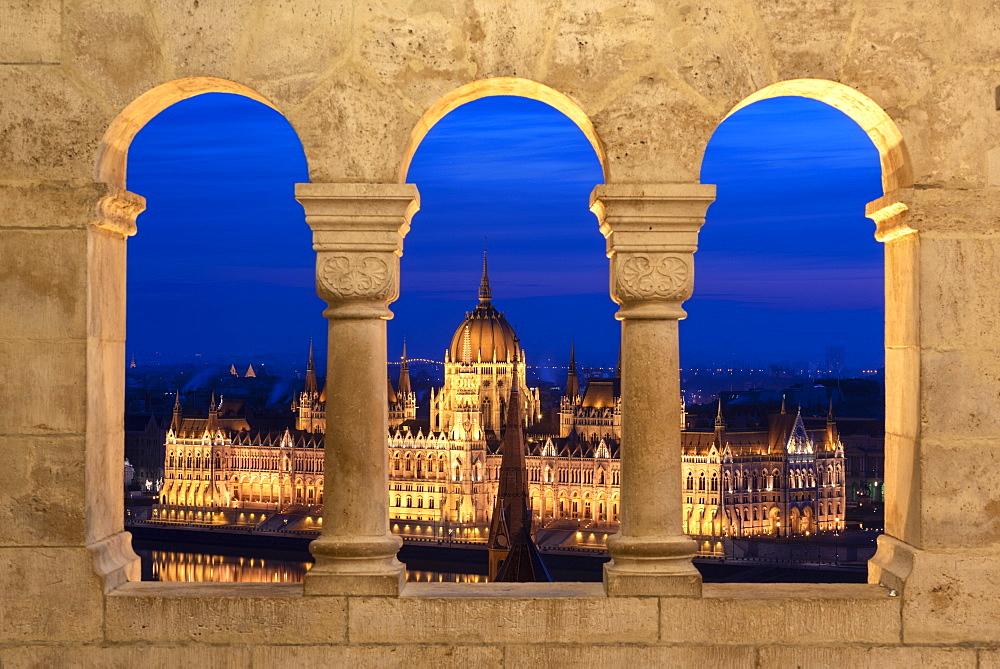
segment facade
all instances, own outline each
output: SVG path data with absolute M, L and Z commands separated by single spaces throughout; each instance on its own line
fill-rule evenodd
M 524 352 L 512 327 L 493 305 L 485 256 L 478 305 L 457 328 L 445 355 L 444 385 L 431 393 L 430 421 L 416 420 L 416 399 L 411 387 L 404 347 L 397 388 L 388 380 L 389 435 L 387 440 L 389 516 L 393 532 L 411 539 L 487 541 L 496 506 L 503 459 L 501 431 L 513 396 L 517 401 L 526 447 L 527 496 L 536 528 L 560 528 L 550 536 L 561 544 L 600 546 L 618 528 L 620 503 L 621 380 L 591 378 L 581 391 L 573 352 L 556 425 L 541 424 L 538 390 L 526 386 Z M 720 401 L 714 432 L 687 430 L 682 433 L 683 532 L 699 538 L 701 552 L 719 553 L 723 537 L 802 536 L 843 529 L 845 521 L 844 453 L 831 407 L 824 428 L 807 429 L 801 412 L 770 415 L 767 430 L 727 431 Z M 239 402 L 219 401 L 205 418 L 182 418 L 179 403 L 166 439 L 161 518 L 218 518 L 205 513 L 228 508 L 299 513 L 315 517 L 323 499 L 323 433 L 326 423 L 326 388 L 319 389 L 311 344 L 305 386 L 294 405 L 294 427 L 268 431 L 253 427 L 241 413 Z

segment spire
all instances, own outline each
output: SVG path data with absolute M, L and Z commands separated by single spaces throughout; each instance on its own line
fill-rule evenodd
M 518 370 L 519 358 L 515 347 L 512 375 L 512 381 L 506 417 L 506 429 L 503 436 L 500 475 L 496 500 L 491 521 L 489 546 L 490 552 L 490 575 L 492 580 L 517 581 L 551 581 L 531 538 L 532 515 L 529 503 L 525 447 L 522 420 L 522 409 L 519 389 Z M 511 560 L 516 554 L 517 560 Z
M 835 418 L 833 405 L 833 401 L 832 396 L 829 401 L 829 407 L 827 417 L 827 423 L 835 422 Z
M 571 342 L 571 351 L 565 393 L 566 397 L 572 400 L 579 396 L 579 386 L 575 356 L 575 342 Z
M 718 406 L 717 413 L 715 421 L 715 426 L 717 430 L 720 428 L 725 428 L 726 424 L 723 416 L 722 407 L 722 399 L 720 394 L 718 401 Z
M 180 431 L 183 411 L 179 396 L 179 388 L 175 392 L 175 403 L 173 407 L 173 413 L 171 427 L 175 435 Z
M 400 398 L 405 399 L 412 392 L 409 374 L 405 339 L 404 339 L 401 359 L 401 363 L 399 379 L 397 386 L 397 393 Z
M 211 396 L 211 401 L 208 413 L 208 421 L 206 427 L 207 430 L 214 430 L 218 428 L 218 408 L 216 404 L 215 394 L 213 389 Z
M 479 293 L 480 304 L 486 305 L 490 303 L 492 296 L 488 275 L 487 252 L 485 238 L 484 240 L 483 263 L 483 269 L 481 283 Z
M 313 394 L 317 393 L 318 386 L 315 371 L 315 367 L 313 345 L 313 341 L 310 337 L 309 351 L 304 392 Z
M 784 393 L 782 396 L 782 401 L 780 413 L 783 415 L 787 413 L 786 406 L 786 396 Z

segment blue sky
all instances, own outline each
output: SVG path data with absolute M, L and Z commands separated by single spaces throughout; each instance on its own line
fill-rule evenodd
M 863 217 L 864 203 L 881 195 L 877 151 L 849 118 L 819 102 L 798 98 L 783 98 L 750 105 L 723 123 L 712 138 L 703 164 L 702 181 L 718 184 L 718 200 L 710 208 L 696 257 L 696 291 L 682 327 L 682 355 L 686 365 L 731 361 L 824 360 L 826 346 L 846 346 L 849 364 L 877 365 L 882 352 L 882 248 L 873 240 L 871 223 Z M 487 237 L 495 303 L 515 325 L 531 358 L 564 361 L 571 339 L 576 339 L 579 357 L 593 364 L 614 363 L 619 328 L 608 293 L 604 241 L 587 206 L 589 192 L 602 179 L 599 164 L 588 142 L 572 122 L 542 102 L 498 96 L 465 104 L 433 127 L 415 154 L 408 177 L 421 191 L 421 208 L 405 241 L 400 297 L 389 325 L 391 357 L 406 337 L 411 355 L 440 359 L 453 331 L 476 302 L 483 238 Z M 128 350 L 139 355 L 185 356 L 195 352 L 263 356 L 305 347 L 310 335 L 324 341 L 323 305 L 314 293 L 310 234 L 293 193 L 294 183 L 308 180 L 304 156 L 293 130 L 275 110 L 235 95 L 207 94 L 176 104 L 153 119 L 135 138 L 129 154 L 128 188 L 146 196 L 149 209 L 138 218 L 139 233 L 129 244 Z

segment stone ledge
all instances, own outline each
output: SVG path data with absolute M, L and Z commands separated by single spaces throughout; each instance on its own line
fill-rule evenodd
M 350 598 L 348 639 L 353 643 L 417 643 L 432 640 L 448 640 L 466 643 L 608 643 L 655 642 L 658 637 L 658 602 L 656 598 L 607 598 L 602 596 L 554 597 L 457 597 Z
M 504 649 L 496 646 L 427 644 L 406 646 L 374 645 L 259 646 L 252 649 L 252 667 L 369 667 L 411 669 L 415 667 L 433 667 L 442 669 L 474 667 L 478 669 L 499 668 L 503 666 Z
M 251 667 L 251 654 L 249 648 L 242 646 L 161 646 L 135 645 L 131 646 L 25 646 L 0 650 L 0 665 L 6 669 L 34 669 L 38 667 L 91 667 L 103 669 L 132 669 L 136 667 Z
M 671 643 L 784 644 L 808 640 L 811 644 L 834 643 L 859 643 L 892 644 L 901 641 L 900 598 L 890 598 L 885 589 L 876 585 L 858 584 L 705 584 L 703 599 L 680 600 L 668 598 L 660 599 L 661 641 Z
M 976 669 L 977 665 L 977 650 L 968 648 L 883 646 L 860 647 L 846 646 L 809 647 L 805 646 L 776 646 L 761 648 L 759 666 L 766 667 L 919 667 L 923 669 Z
M 106 603 L 106 627 L 108 641 L 131 642 L 153 642 L 252 643 L 265 638 L 271 642 L 293 644 L 335 643 L 345 641 L 347 628 L 346 601 L 338 597 L 302 597 L 302 585 L 231 584 L 129 583 L 108 596 Z

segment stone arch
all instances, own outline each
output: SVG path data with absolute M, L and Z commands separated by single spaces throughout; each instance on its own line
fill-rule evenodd
M 483 98 L 497 96 L 513 96 L 533 99 L 547 104 L 563 114 L 576 124 L 591 145 L 601 165 L 605 183 L 609 179 L 607 154 L 591 120 L 578 104 L 568 96 L 548 86 L 532 80 L 516 77 L 497 77 L 476 80 L 454 89 L 440 98 L 428 108 L 413 127 L 402 156 L 399 173 L 399 183 L 405 183 L 412 159 L 427 133 L 449 113 L 464 104 Z
M 175 103 L 207 93 L 226 93 L 239 95 L 259 102 L 280 112 L 278 108 L 266 98 L 248 86 L 226 79 L 207 76 L 198 76 L 172 80 L 148 90 L 125 107 L 112 122 L 99 143 L 94 174 L 95 180 L 125 190 L 126 184 L 128 151 L 135 136 L 152 118 Z
M 910 186 L 913 182 L 913 170 L 903 136 L 896 124 L 880 105 L 859 91 L 844 84 L 829 80 L 804 78 L 776 82 L 757 91 L 739 102 L 724 118 L 731 116 L 746 106 L 763 100 L 780 97 L 804 97 L 822 102 L 840 111 L 852 119 L 869 137 L 878 151 L 881 165 L 883 193 L 889 193 L 897 189 Z

